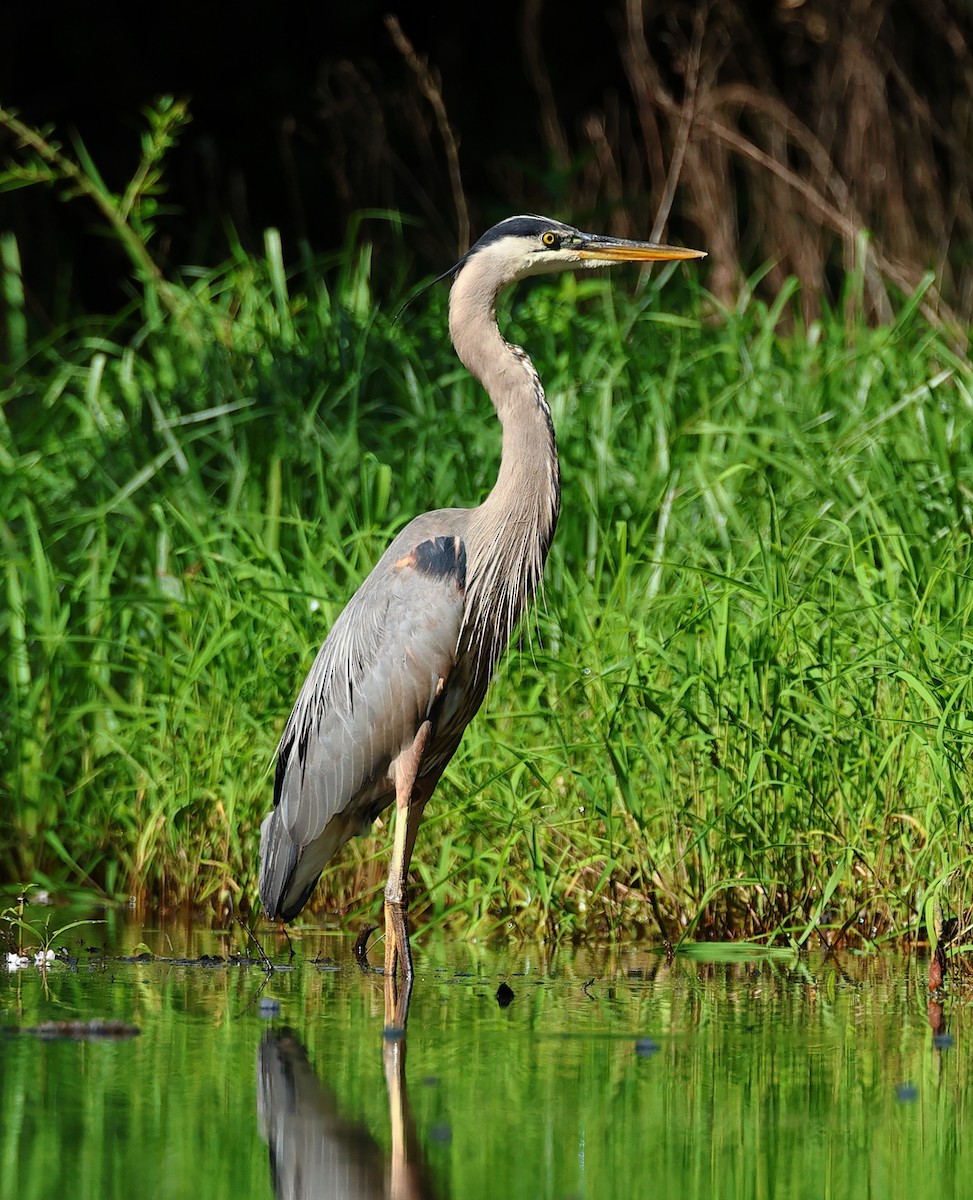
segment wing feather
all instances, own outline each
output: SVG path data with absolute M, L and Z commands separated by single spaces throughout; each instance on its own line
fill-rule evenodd
M 293 915 L 304 904 L 325 862 L 394 795 L 390 767 L 399 753 L 410 745 L 421 723 L 428 717 L 455 663 L 465 603 L 465 549 L 460 537 L 410 538 L 408 526 L 392 545 L 339 616 L 314 661 L 283 732 L 275 777 L 275 811 L 263 822 L 260 896 L 269 915 Z

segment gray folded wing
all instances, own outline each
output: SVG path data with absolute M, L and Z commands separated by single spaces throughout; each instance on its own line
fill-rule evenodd
M 397 755 L 410 746 L 420 724 L 428 717 L 454 666 L 464 609 L 466 555 L 462 539 L 455 535 L 426 538 L 418 543 L 408 536 L 411 526 L 397 538 L 336 621 L 311 668 L 284 731 L 279 751 L 275 787 L 275 809 L 262 825 L 260 897 L 269 915 L 291 916 L 303 906 L 324 864 L 348 838 L 359 832 L 393 797 L 391 768 Z

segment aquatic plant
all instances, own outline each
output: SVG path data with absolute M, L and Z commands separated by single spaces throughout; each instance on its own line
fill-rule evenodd
M 20 891 L 14 904 L 0 909 L 0 927 L 6 926 L 6 930 L 0 936 L 6 947 L 5 963 L 7 970 L 18 970 L 31 964 L 42 967 L 54 961 L 58 956 L 53 946 L 70 931 L 81 926 L 104 923 L 93 919 L 74 920 L 51 928 L 52 914 L 47 915 L 43 924 L 27 919 L 26 913 L 30 884 Z

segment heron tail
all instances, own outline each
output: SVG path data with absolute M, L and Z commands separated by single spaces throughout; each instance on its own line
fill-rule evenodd
M 268 919 L 290 920 L 301 911 L 314 888 L 320 875 L 320 870 L 314 872 L 309 882 L 300 868 L 303 849 L 292 841 L 281 819 L 279 808 L 275 808 L 261 824 L 259 896 Z

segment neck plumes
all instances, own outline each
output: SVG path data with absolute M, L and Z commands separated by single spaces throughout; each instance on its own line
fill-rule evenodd
M 494 404 L 503 429 L 502 456 L 497 482 L 485 501 L 471 513 L 467 570 L 467 599 L 464 628 L 480 664 L 492 670 L 522 612 L 536 594 L 558 518 L 560 498 L 558 457 L 551 415 L 540 381 L 525 350 L 507 343 L 500 334 L 495 317 L 496 287 L 481 290 L 465 285 L 462 271 L 452 289 L 450 300 L 450 330 L 458 356 L 470 372 L 484 385 Z

